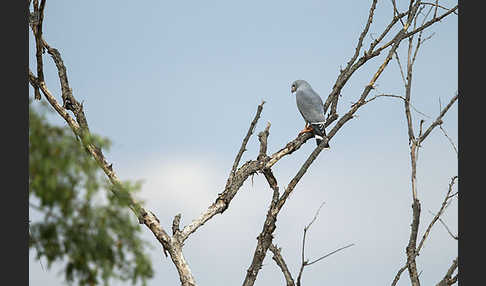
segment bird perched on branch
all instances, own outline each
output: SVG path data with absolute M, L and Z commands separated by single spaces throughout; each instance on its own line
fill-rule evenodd
M 323 102 L 320 96 L 314 91 L 309 83 L 304 80 L 295 80 L 291 86 L 291 94 L 296 93 L 296 101 L 298 109 L 300 112 L 306 123 L 305 128 L 298 135 L 312 131 L 316 140 L 318 146 L 326 136 L 325 129 L 325 119 Z M 325 148 L 329 148 L 329 146 L 326 142 Z

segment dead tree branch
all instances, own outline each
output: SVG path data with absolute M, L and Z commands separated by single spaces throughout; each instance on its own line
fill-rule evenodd
M 444 227 L 449 234 L 453 239 L 458 240 L 458 236 L 453 234 L 445 222 L 439 217 L 438 219 L 439 221 Z M 434 213 L 430 211 L 428 212 L 435 217 L 437 214 Z
M 379 55 L 382 51 L 391 46 L 398 44 L 403 40 L 423 30 L 446 17 L 457 10 L 458 6 L 457 5 L 438 17 L 435 17 L 429 21 L 409 32 L 407 31 L 413 20 L 417 15 L 417 10 L 422 2 L 418 1 L 413 5 L 411 5 L 407 11 L 402 13 L 394 12 L 394 16 L 388 25 L 376 40 L 371 43 L 369 49 L 364 51 L 363 56 L 358 59 L 354 59 L 354 62 L 349 61 L 345 69 L 341 70 L 331 92 L 324 103 L 324 109 L 326 113 L 331 104 L 338 106 L 336 101 L 340 94 L 342 89 L 346 83 L 354 73 L 358 69 L 371 59 Z M 390 41 L 375 50 L 377 46 L 391 30 L 399 20 L 401 21 L 403 27 Z M 337 110 L 332 108 L 331 111 L 328 115 L 326 122 L 326 126 L 328 126 L 338 118 Z M 382 72 L 376 72 L 377 77 L 370 82 L 372 86 L 381 73 Z M 407 22 L 403 24 L 402 17 L 408 16 Z M 385 68 L 389 60 L 386 60 L 382 66 L 382 70 Z M 374 9 L 370 9 L 370 13 L 374 13 Z M 359 40 L 356 49 L 360 46 Z M 396 47 L 392 49 L 393 51 L 392 55 L 396 49 Z M 368 19 L 372 19 L 372 15 L 370 15 Z M 366 26 L 364 32 L 366 31 Z M 346 121 L 350 119 L 349 117 Z
M 345 84 L 356 71 L 372 58 L 376 57 L 384 50 L 389 48 L 388 54 L 363 91 L 357 103 L 352 106 L 347 113 L 338 120 L 325 139 L 311 153 L 280 196 L 277 180 L 270 169 L 281 159 L 299 149 L 313 135 L 309 133 L 302 134 L 271 155 L 267 155 L 267 142 L 270 124 L 259 134 L 260 150 L 257 159 L 247 161 L 240 166 L 240 162 L 250 137 L 253 133 L 263 108 L 264 101 L 259 106 L 234 161 L 224 189 L 218 196 L 213 204 L 197 218 L 180 230 L 181 214 L 176 215 L 172 224 L 172 237 L 164 230 L 155 214 L 145 209 L 124 189 L 116 173 L 92 138 L 82 104 L 77 101 L 69 85 L 66 68 L 59 51 L 48 44 L 43 38 L 42 25 L 46 0 L 33 0 L 34 15 L 37 20 L 32 22 L 31 26 L 36 42 L 37 76 L 29 70 L 29 81 L 34 89 L 35 97 L 40 99 L 40 91 L 49 103 L 67 123 L 89 154 L 98 164 L 112 184 L 114 193 L 127 198 L 127 204 L 139 219 L 140 223 L 146 225 L 162 245 L 165 256 L 169 254 L 178 272 L 181 285 L 197 285 L 182 251 L 185 240 L 205 223 L 216 215 L 225 211 L 247 178 L 259 172 L 263 173 L 273 192 L 270 204 L 262 230 L 257 239 L 257 244 L 252 261 L 245 278 L 244 285 L 253 285 L 268 249 L 272 247 L 273 233 L 276 228 L 277 216 L 296 186 L 328 142 L 354 115 L 357 110 L 371 100 L 366 100 L 369 94 L 374 88 L 375 83 L 383 72 L 402 41 L 422 31 L 455 11 L 457 6 L 418 27 L 414 27 L 412 31 L 407 31 L 417 14 L 421 1 L 411 2 L 408 11 L 401 13 L 397 12 L 394 1 L 394 16 L 388 25 L 376 40 L 372 42 L 368 50 L 365 50 L 363 56 L 359 57 L 363 41 L 372 23 L 377 0 L 373 0 L 365 27 L 360 35 L 353 55 L 345 68 L 339 75 L 325 103 L 325 113 L 331 105 L 326 126 L 338 119 L 337 110 L 338 97 Z M 61 88 L 62 106 L 49 90 L 44 80 L 43 64 L 43 56 L 45 48 L 57 67 Z M 403 26 L 390 41 L 378 48 L 377 47 L 398 21 L 402 22 Z M 451 102 L 432 125 L 416 141 L 416 148 L 425 139 L 453 103 Z M 338 251 L 351 246 L 348 245 L 305 265 L 311 265 Z M 409 94 L 405 101 L 409 105 Z M 408 15 L 406 22 L 401 19 Z M 69 112 L 74 113 L 74 119 Z
M 441 220 L 440 216 L 444 213 L 450 199 L 454 197 L 455 194 L 451 195 L 452 190 L 455 183 L 459 176 L 455 176 L 451 178 L 451 182 L 449 183 L 448 190 L 446 194 L 439 210 L 434 216 L 423 235 L 415 252 L 414 257 L 418 256 L 432 228 L 438 219 L 440 222 Z M 396 285 L 403 271 L 407 269 L 411 263 L 412 259 L 407 259 L 406 263 L 403 267 L 399 269 L 391 285 L 394 286 Z M 458 238 L 451 233 L 448 228 L 444 225 L 452 237 L 457 240 Z
M 269 248 L 272 253 L 274 254 L 272 258 L 280 268 L 285 277 L 286 283 L 287 286 L 294 286 L 295 284 L 291 274 L 282 256 L 281 255 L 281 248 L 276 248 L 278 247 L 273 244 L 271 244 Z
M 320 211 L 320 210 L 324 204 L 324 202 L 323 202 L 318 209 L 312 220 L 304 229 L 302 244 L 301 259 L 301 265 L 297 279 L 297 286 L 301 286 L 301 280 L 304 268 L 320 261 L 325 258 L 330 256 L 338 252 L 354 245 L 355 244 L 350 244 L 333 251 L 310 262 L 308 262 L 310 261 L 305 259 L 305 251 L 306 235 L 311 226 L 317 218 Z
M 420 3 L 423 5 L 429 5 L 434 6 L 440 8 L 444 10 L 450 10 L 449 8 L 439 5 L 438 4 L 438 0 L 436 0 L 436 3 L 422 2 Z M 455 11 L 452 12 L 457 15 L 459 14 Z M 436 9 L 435 11 L 437 11 Z M 436 17 L 436 14 L 435 15 Z
M 291 181 L 283 194 L 274 207 L 275 200 L 273 199 L 262 231 L 258 237 L 257 245 L 252 262 L 248 270 L 243 285 L 253 285 L 267 250 L 273 238 L 272 234 L 275 229 L 275 223 L 277 215 L 282 207 L 300 179 L 305 173 L 310 165 L 318 155 L 322 149 L 319 145 L 309 157 L 296 175 Z M 419 1 L 409 7 L 407 23 L 396 35 L 391 41 L 392 45 L 385 60 L 373 76 L 370 82 L 365 88 L 358 102 L 339 120 L 328 134 L 328 140 L 330 140 L 344 124 L 352 118 L 354 114 L 360 107 L 366 103 L 366 98 L 374 87 L 375 82 L 380 76 L 386 67 L 402 40 L 414 34 L 407 33 L 408 28 L 412 23 L 417 14 L 420 5 Z M 417 230 L 412 231 L 411 240 L 415 244 L 418 227 L 419 219 L 419 215 L 415 215 L 413 225 L 417 225 Z M 351 73 L 354 72 L 353 68 L 359 68 L 368 58 L 361 62 L 359 61 L 350 67 Z M 415 213 L 420 215 L 420 206 L 417 199 L 414 207 Z M 409 265 L 409 269 L 416 268 L 413 260 Z M 414 269 L 414 280 L 418 280 L 418 275 Z M 326 123 L 327 126 L 331 121 L 328 120 Z M 413 248 L 408 248 L 415 250 L 415 246 L 413 243 Z M 415 148 L 410 151 L 415 153 Z M 419 33 L 421 30 L 417 30 Z
M 251 123 L 248 131 L 243 141 L 239 151 L 235 159 L 229 176 L 227 182 L 226 186 L 230 185 L 240 161 L 243 154 L 246 150 L 246 146 L 250 137 L 253 133 L 258 120 L 260 117 L 265 101 L 264 101 L 257 107 L 257 112 L 254 118 Z
M 440 124 L 439 127 L 443 133 L 446 138 L 448 139 L 454 150 L 456 154 L 457 155 L 458 155 L 458 151 L 456 146 L 452 140 L 448 135 L 447 133 L 442 126 L 442 124 Z
M 457 257 L 453 260 L 452 264 L 446 273 L 444 277 L 436 286 L 448 286 L 452 285 L 457 282 L 457 275 L 453 277 L 452 276 L 458 266 L 458 259 Z
M 297 286 L 300 286 L 301 277 L 303 270 L 305 266 L 309 266 L 322 260 L 336 253 L 352 246 L 354 246 L 354 244 L 349 244 L 345 246 L 337 249 L 315 260 L 311 262 L 309 262 L 305 261 L 300 270 L 297 282 Z
M 376 99 L 382 97 L 388 97 L 401 99 L 405 102 L 406 98 L 402 96 L 389 94 L 380 94 L 372 97 L 365 101 L 363 105 L 375 100 Z M 429 118 L 431 117 L 417 109 L 415 106 L 410 103 L 410 107 L 416 112 L 421 115 L 425 117 Z M 358 103 L 353 103 L 353 105 Z
M 426 130 L 423 135 L 418 138 L 418 143 L 421 144 L 427 137 L 433 129 L 437 126 L 442 124 L 442 118 L 457 100 L 459 95 L 457 92 L 456 95 L 452 98 L 451 99 L 447 106 L 443 108 L 439 115 L 436 119 Z
M 371 6 L 366 24 L 364 28 L 359 37 L 358 42 L 355 49 L 355 52 L 351 58 L 348 62 L 346 67 L 344 71 L 352 69 L 350 68 L 355 62 L 359 54 L 362 47 L 364 38 L 368 32 L 374 16 L 374 12 L 376 8 L 377 0 L 373 0 Z M 331 105 L 331 114 L 337 114 L 337 105 L 339 98 L 339 93 L 332 93 L 332 96 L 329 96 L 324 106 L 324 112 L 326 112 L 330 103 Z M 340 73 L 344 76 L 343 72 Z
M 315 149 L 304 163 L 298 172 L 290 182 L 280 198 L 276 197 L 276 193 L 275 191 L 266 217 L 263 228 L 260 234 L 257 238 L 257 244 L 250 267 L 248 269 L 243 285 L 253 285 L 255 281 L 267 251 L 273 239 L 273 233 L 276 228 L 275 222 L 279 213 L 287 199 L 309 167 L 323 149 L 330 137 L 326 138 Z
M 300 282 L 304 267 L 308 264 L 308 260 L 305 259 L 305 249 L 306 235 L 308 230 L 315 221 L 317 218 L 319 213 L 325 202 L 322 202 L 315 214 L 313 218 L 310 222 L 309 224 L 304 227 L 302 243 L 301 258 L 301 265 L 298 276 L 297 281 L 297 285 L 300 286 L 301 282 Z
M 44 11 L 46 0 L 41 0 L 40 5 L 38 0 L 34 0 L 33 3 L 34 13 L 36 21 L 32 23 L 31 27 L 34 34 L 35 39 L 36 43 L 36 49 L 37 71 L 37 78 L 39 82 L 44 82 L 43 61 L 42 56 L 44 52 L 44 48 L 42 45 L 42 25 L 44 17 Z M 34 86 L 35 99 L 40 100 L 41 96 L 39 92 L 39 86 Z
M 446 205 L 454 180 L 451 183 L 449 191 L 446 196 L 445 200 L 439 212 L 429 225 L 417 247 L 418 230 L 420 222 L 421 207 L 417 192 L 416 171 L 417 167 L 418 153 L 421 144 L 430 133 L 434 127 L 442 123 L 442 118 L 452 105 L 457 99 L 457 95 L 451 101 L 441 112 L 439 116 L 427 129 L 423 134 L 422 129 L 423 119 L 420 123 L 420 132 L 418 137 L 415 136 L 413 128 L 413 119 L 410 110 L 412 77 L 413 73 L 413 65 L 421 45 L 427 38 L 422 41 L 422 31 L 421 27 L 425 27 L 428 23 L 432 23 L 439 18 L 434 17 L 431 21 L 425 22 L 432 8 L 426 14 L 420 27 L 416 28 L 417 19 L 415 17 L 413 31 L 419 32 L 417 43 L 415 47 L 415 51 L 413 51 L 413 33 L 407 33 L 409 41 L 407 60 L 407 70 L 405 82 L 405 97 L 404 104 L 405 114 L 407 121 L 408 138 L 410 149 L 411 171 L 411 188 L 413 201 L 412 206 L 412 219 L 410 237 L 406 249 L 407 261 L 404 267 L 400 268 L 391 285 L 396 285 L 402 272 L 406 269 L 408 269 L 410 279 L 413 286 L 420 286 L 420 282 L 416 264 L 416 259 L 434 223 L 438 220 Z M 401 65 L 399 61 L 398 54 L 396 54 L 398 63 L 401 69 Z M 410 16 L 407 21 L 410 25 Z M 420 4 L 418 0 L 415 5 Z M 453 9 L 445 14 L 452 12 Z M 411 6 L 413 1 L 409 2 Z
M 417 248 L 417 255 L 419 253 L 433 226 L 440 217 L 444 212 L 446 207 L 447 207 L 448 203 L 451 198 L 450 195 L 452 191 L 453 187 L 455 183 L 459 176 L 455 176 L 451 178 L 451 182 L 449 184 L 448 190 L 443 201 L 439 210 L 430 223 L 425 232 Z
M 302 243 L 301 258 L 301 266 L 298 273 L 297 280 L 296 284 L 295 284 L 291 274 L 283 258 L 280 253 L 281 249 L 274 246 L 274 243 L 270 244 L 269 248 L 274 254 L 273 258 L 282 271 L 286 280 L 288 286 L 301 286 L 301 279 L 303 272 L 304 268 L 320 261 L 338 252 L 354 245 L 355 244 L 350 244 L 333 251 L 310 262 L 305 259 L 305 250 L 306 236 L 307 232 L 318 217 L 320 211 L 324 204 L 324 201 L 319 207 L 315 214 L 313 218 L 304 228 Z

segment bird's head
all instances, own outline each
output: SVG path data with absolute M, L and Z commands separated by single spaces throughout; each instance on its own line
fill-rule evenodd
M 309 82 L 308 84 L 305 80 L 296 80 L 292 83 L 291 88 L 291 92 L 292 94 L 298 90 L 296 89 L 303 88 L 310 88 Z

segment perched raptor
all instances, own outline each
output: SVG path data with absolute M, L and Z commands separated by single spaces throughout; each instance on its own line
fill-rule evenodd
M 297 80 L 292 83 L 291 92 L 296 94 L 296 101 L 298 109 L 300 112 L 306 123 L 305 128 L 298 134 L 309 132 L 313 132 L 316 139 L 317 145 L 319 145 L 326 135 L 325 130 L 325 121 L 324 108 L 323 103 L 321 98 L 312 88 L 309 83 L 304 80 Z M 324 147 L 328 148 L 329 146 L 327 143 Z

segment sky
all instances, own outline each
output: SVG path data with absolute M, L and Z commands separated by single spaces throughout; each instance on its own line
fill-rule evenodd
M 371 1 L 171 1 L 46 1 L 43 33 L 48 43 L 59 50 L 64 60 L 74 97 L 83 102 L 91 131 L 110 138 L 113 144 L 106 156 L 121 180 L 144 180 L 140 197 L 168 230 L 175 215 L 181 212 L 184 226 L 206 209 L 223 189 L 235 156 L 261 101 L 266 102 L 254 136 L 250 140 L 241 162 L 257 158 L 258 150 L 257 134 L 271 121 L 268 149 L 271 154 L 295 138 L 304 125 L 289 88 L 293 80 L 306 79 L 325 101 L 339 73 L 353 54 L 358 37 L 366 22 Z M 319 206 L 325 201 L 318 218 L 308 233 L 306 257 L 313 259 L 351 243 L 355 245 L 305 269 L 302 280 L 304 285 L 389 285 L 406 260 L 405 252 L 410 230 L 411 214 L 410 163 L 406 120 L 402 101 L 394 98 L 380 98 L 358 110 L 358 117 L 348 122 L 330 142 L 331 148 L 322 152 L 296 187 L 278 218 L 274 239 L 294 276 L 299 270 L 303 229 L 312 219 Z M 190 237 L 185 244 L 184 253 L 198 285 L 240 285 L 249 266 L 271 197 L 271 191 L 262 175 L 245 183 L 224 213 L 216 216 Z M 427 117 L 412 110 L 416 130 L 421 119 L 430 124 L 457 91 L 457 16 L 452 14 L 426 31 L 423 36 L 434 35 L 420 49 L 414 69 L 411 103 Z M 438 211 L 452 176 L 457 175 L 457 155 L 440 129 L 434 129 L 420 150 L 417 172 L 418 193 L 422 206 L 420 237 L 433 216 L 429 213 Z M 457 244 L 438 223 L 433 229 L 417 261 L 423 285 L 435 284 L 441 279 L 457 254 Z M 143 236 L 153 247 L 150 252 L 156 276 L 147 285 L 179 285 L 179 279 L 175 268 L 149 230 L 144 227 Z M 384 58 L 385 52 L 354 74 L 342 91 L 338 112 L 342 115 L 359 96 Z M 303 147 L 274 166 L 273 170 L 281 189 L 285 187 L 315 147 L 315 140 L 309 140 Z M 64 285 L 60 264 L 44 270 L 31 249 L 29 256 L 29 285 Z M 404 96 L 404 89 L 397 62 L 392 60 L 369 96 L 385 93 Z M 379 1 L 370 31 L 363 44 L 366 48 L 393 16 L 391 1 Z M 283 285 L 285 279 L 268 252 L 255 285 Z M 44 62 L 47 86 L 60 101 L 60 90 L 56 67 L 46 53 Z M 456 103 L 444 118 L 444 128 L 457 146 L 457 107 Z M 457 199 L 453 200 L 442 219 L 457 234 Z M 35 45 L 30 35 L 30 68 L 35 71 Z M 404 272 L 398 285 L 410 285 L 408 274 Z M 406 55 L 405 40 L 398 51 L 403 63 Z M 66 125 L 58 116 L 50 116 L 53 124 Z M 400 10 L 404 10 L 409 1 L 397 1 Z M 447 8 L 457 4 L 453 1 L 440 1 Z M 111 285 L 124 286 L 129 284 L 113 281 Z

